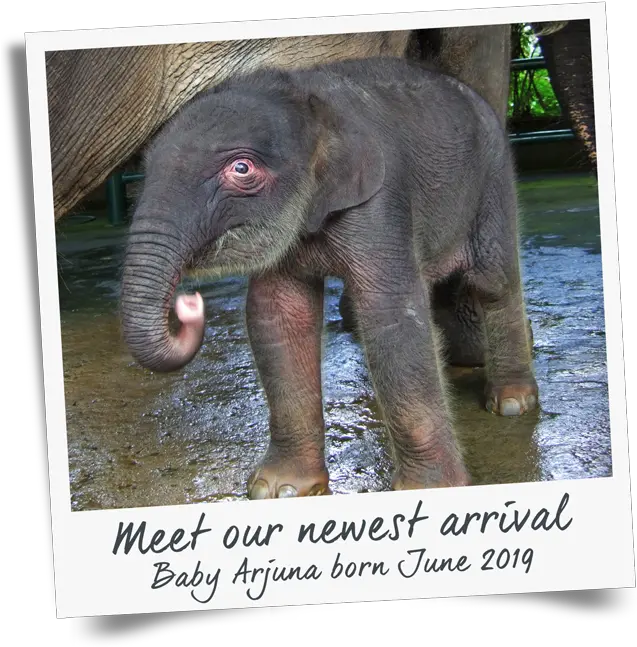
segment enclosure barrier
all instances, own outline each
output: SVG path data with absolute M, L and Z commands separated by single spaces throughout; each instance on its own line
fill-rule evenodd
M 126 220 L 126 195 L 125 188 L 126 184 L 143 180 L 144 175 L 140 173 L 124 172 L 115 172 L 107 179 L 107 203 L 109 223 L 114 226 L 124 224 Z M 571 129 L 559 129 L 542 131 L 512 134 L 509 135 L 511 143 L 515 145 L 545 143 L 574 139 L 575 135 Z M 547 66 L 544 57 L 513 59 L 511 65 L 511 71 L 543 69 Z
M 519 58 L 511 60 L 511 71 L 528 70 L 544 69 L 546 66 L 546 62 L 544 57 L 534 57 L 532 58 Z

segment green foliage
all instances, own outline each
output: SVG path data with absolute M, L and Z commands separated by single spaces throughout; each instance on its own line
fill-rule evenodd
M 561 112 L 560 107 L 552 88 L 546 69 L 537 69 L 535 70 L 515 70 L 511 72 L 511 80 L 508 113 L 509 118 L 520 118 L 552 116 L 559 116 Z M 542 56 L 540 46 L 529 25 L 517 24 L 513 26 L 512 39 L 512 50 L 513 58 L 533 58 Z
M 513 24 L 512 43 L 512 48 L 513 58 L 531 58 L 541 56 L 538 40 L 533 33 L 530 25 L 524 24 Z

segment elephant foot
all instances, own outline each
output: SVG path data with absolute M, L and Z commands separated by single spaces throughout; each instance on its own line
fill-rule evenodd
M 533 410 L 537 406 L 538 398 L 538 386 L 533 378 L 526 382 L 504 385 L 496 385 L 488 384 L 486 391 L 486 409 L 492 413 L 507 416 L 517 416 Z
M 267 457 L 257 466 L 249 478 L 247 487 L 249 499 L 268 499 L 294 497 L 326 495 L 331 494 L 328 483 L 329 475 L 324 465 L 316 464 L 309 465 L 301 460 L 277 460 Z

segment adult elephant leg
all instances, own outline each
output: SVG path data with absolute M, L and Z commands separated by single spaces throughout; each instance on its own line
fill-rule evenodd
M 163 68 L 163 47 L 158 46 L 59 51 L 48 53 L 46 60 L 55 219 L 64 215 L 142 145 L 160 122 Z
M 504 126 L 506 118 L 510 79 L 511 51 L 511 24 L 441 29 L 438 38 L 438 44 L 434 59 L 443 71 L 454 76 L 478 92 L 495 110 Z
M 538 36 L 552 85 L 559 103 L 570 118 L 573 128 L 584 146 L 592 165 L 596 168 L 596 154 L 594 108 L 590 24 L 589 20 L 574 20 L 567 23 L 563 28 L 558 30 L 544 29 L 544 24 L 540 23 L 533 25 L 535 32 Z

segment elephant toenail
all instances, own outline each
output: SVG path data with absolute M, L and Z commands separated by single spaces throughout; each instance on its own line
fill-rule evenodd
M 278 494 L 278 498 L 297 497 L 297 489 L 290 485 L 284 485 L 279 488 Z
M 537 399 L 536 399 L 535 395 L 528 395 L 526 399 L 526 403 L 529 411 L 535 408 L 537 403 Z
M 311 489 L 308 494 L 310 496 L 318 496 L 323 495 L 327 492 L 325 486 L 321 485 L 316 485 L 311 488 Z
M 255 500 L 268 498 L 269 492 L 269 488 L 268 483 L 261 479 L 257 479 L 254 483 L 250 489 L 249 494 L 249 498 Z
M 502 401 L 500 409 L 501 415 L 505 416 L 509 416 L 520 415 L 521 411 L 521 407 L 519 402 L 513 398 L 507 398 Z

